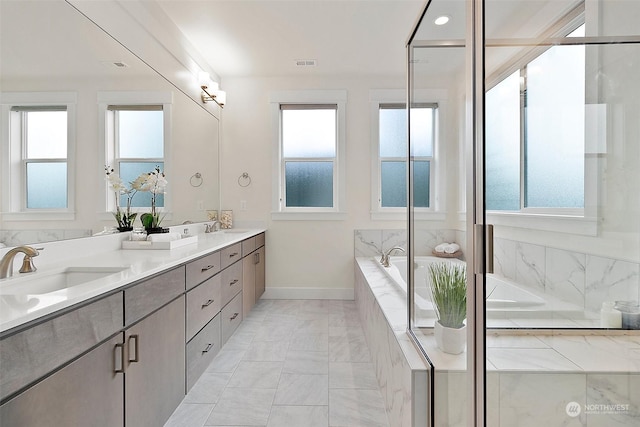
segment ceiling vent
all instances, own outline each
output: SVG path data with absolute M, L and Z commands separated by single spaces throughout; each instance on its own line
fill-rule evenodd
M 315 59 L 297 59 L 299 60 L 295 60 L 295 63 L 296 67 L 314 67 L 318 64 L 317 63 Z

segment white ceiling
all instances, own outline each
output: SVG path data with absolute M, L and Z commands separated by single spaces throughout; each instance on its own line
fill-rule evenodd
M 220 77 L 233 76 L 361 75 L 405 75 L 405 44 L 413 26 L 426 2 L 422 0 L 168 0 L 156 0 L 168 16 L 174 22 Z M 294 66 L 296 59 L 315 59 L 318 66 L 302 68 Z

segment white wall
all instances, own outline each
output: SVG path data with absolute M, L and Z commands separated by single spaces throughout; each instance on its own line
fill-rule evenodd
M 235 222 L 260 221 L 267 227 L 267 289 L 302 288 L 309 291 L 331 296 L 352 295 L 353 283 L 354 229 L 406 229 L 406 221 L 374 221 L 370 220 L 371 164 L 371 134 L 369 91 L 375 89 L 403 89 L 406 83 L 403 76 L 383 78 L 330 76 L 318 78 L 304 77 L 225 78 L 223 84 L 229 96 L 223 112 L 221 150 L 221 209 L 233 209 Z M 271 220 L 272 162 L 273 143 L 269 98 L 271 90 L 346 89 L 348 93 L 346 119 L 347 219 L 340 221 L 293 221 Z M 253 183 L 247 188 L 239 187 L 237 180 L 244 171 L 250 174 Z M 456 210 L 457 192 L 451 191 L 443 205 Z M 448 166 L 455 173 L 456 157 L 454 153 Z M 430 228 L 444 227 L 443 221 L 429 223 Z M 240 201 L 247 201 L 247 211 L 240 211 Z M 455 144 L 444 144 L 445 150 L 452 147 L 456 153 Z M 456 142 L 457 135 L 452 132 L 451 137 Z M 456 119 L 450 114 L 454 124 Z

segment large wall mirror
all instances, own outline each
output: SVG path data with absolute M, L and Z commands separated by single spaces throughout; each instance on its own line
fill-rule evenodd
M 219 203 L 219 119 L 181 91 L 169 81 L 145 64 L 142 60 L 63 0 L 22 1 L 16 0 L 3 0 L 0 5 L 0 104 L 4 105 L 5 114 L 9 110 L 6 106 L 16 95 L 53 96 L 58 93 L 72 94 L 75 98 L 75 127 L 69 130 L 74 133 L 75 146 L 69 154 L 69 162 L 73 164 L 73 173 L 69 175 L 69 211 L 66 215 L 23 215 L 11 202 L 9 195 L 15 172 L 7 171 L 9 136 L 7 117 L 2 122 L 2 143 L 3 169 L 0 175 L 2 210 L 0 221 L 0 243 L 9 246 L 87 236 L 116 224 L 107 201 L 109 195 L 104 174 L 105 152 L 104 129 L 100 99 L 121 96 L 135 104 L 137 93 L 142 99 L 150 94 L 160 95 L 169 100 L 170 119 L 164 130 L 169 145 L 164 154 L 168 184 L 165 198 L 169 213 L 162 225 L 180 224 L 186 221 L 198 222 L 207 220 L 207 210 L 218 210 Z M 13 153 L 10 162 L 17 162 Z

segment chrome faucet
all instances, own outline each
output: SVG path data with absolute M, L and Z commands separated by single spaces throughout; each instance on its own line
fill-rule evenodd
M 390 265 L 390 261 L 389 259 L 393 251 L 398 250 L 404 253 L 405 253 L 405 250 L 401 247 L 397 246 L 392 248 L 387 251 L 386 252 L 382 251 L 382 256 L 380 260 L 380 263 L 385 267 L 389 267 Z
M 24 257 L 22 266 L 18 272 L 23 273 L 35 272 L 36 268 L 33 262 L 32 258 L 39 255 L 38 249 L 36 249 L 30 246 L 19 246 L 10 250 L 4 255 L 0 261 L 0 279 L 11 277 L 13 273 L 13 258 L 19 253 L 23 253 Z
M 221 226 L 221 222 L 217 220 L 210 224 L 205 224 L 205 233 L 209 233 L 217 231 L 219 231 Z

